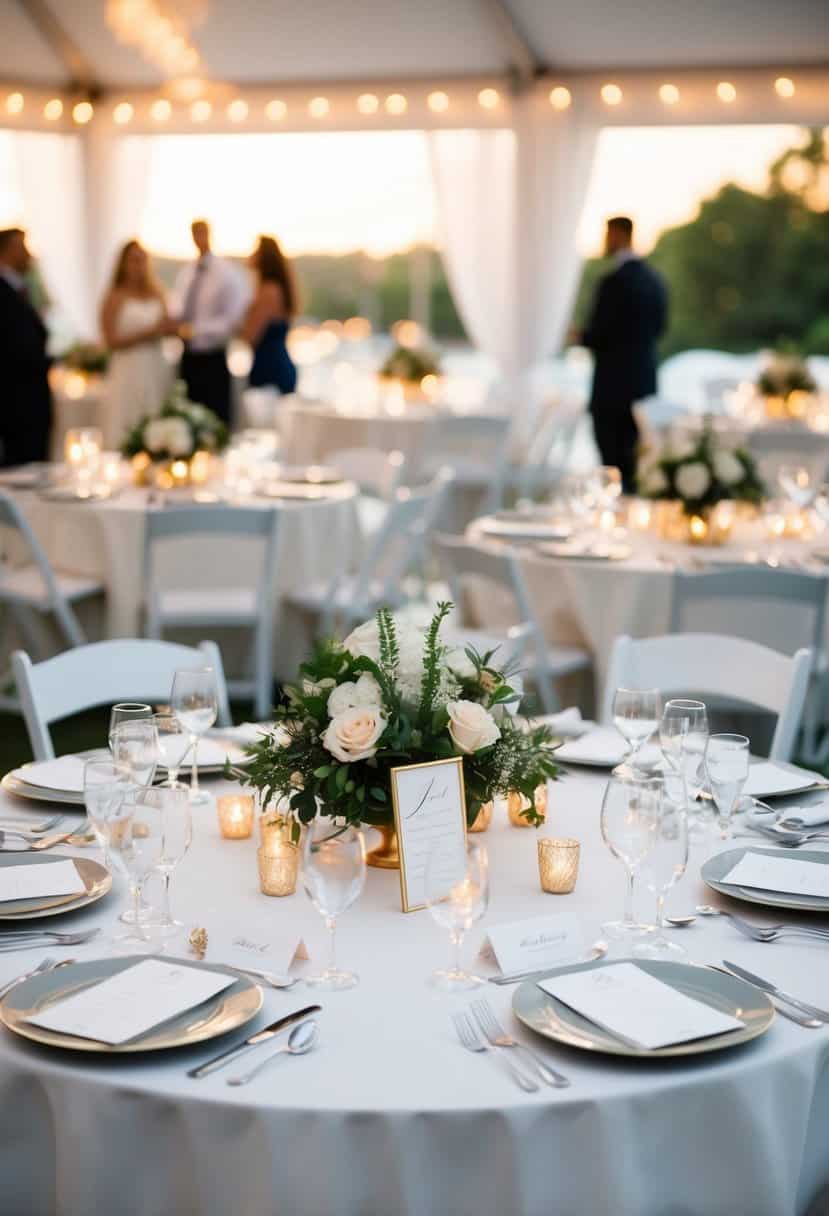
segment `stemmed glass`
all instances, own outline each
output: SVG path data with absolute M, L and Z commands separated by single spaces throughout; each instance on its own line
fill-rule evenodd
M 718 825 L 722 839 L 728 839 L 731 833 L 731 818 L 739 803 L 749 772 L 750 740 L 746 737 L 738 734 L 723 733 L 710 735 L 705 752 L 705 767 L 718 814 Z
M 701 701 L 686 699 L 672 699 L 667 702 L 663 711 L 659 732 L 661 751 L 670 771 L 679 775 L 683 783 L 685 809 L 689 816 L 691 836 L 705 832 L 701 814 L 692 814 L 693 801 L 701 790 L 700 774 L 709 735 L 709 728 L 706 705 Z
M 824 482 L 817 489 L 814 502 L 815 509 L 821 520 L 825 524 L 829 524 L 829 483 Z
M 815 475 L 806 465 L 781 465 L 778 470 L 777 475 L 778 484 L 790 500 L 801 510 L 808 508 L 814 501 L 818 488 L 818 483 Z
M 623 920 L 605 923 L 602 927 L 606 935 L 616 938 L 623 938 L 648 932 L 648 927 L 635 921 L 633 906 L 634 886 L 636 873 L 653 844 L 652 821 L 662 795 L 662 779 L 634 775 L 614 776 L 608 781 L 603 800 L 600 820 L 602 837 L 611 852 L 625 867 L 627 879 Z
M 153 919 L 147 922 L 162 938 L 172 937 L 181 931 L 183 924 L 172 917 L 170 905 L 170 884 L 173 871 L 186 854 L 192 841 L 192 822 L 190 804 L 187 788 L 179 784 L 171 786 L 162 786 L 142 790 L 138 796 L 144 817 L 157 820 L 162 842 L 160 856 L 154 867 L 160 874 L 163 881 L 164 897 L 160 920 Z
M 167 771 L 167 779 L 163 784 L 168 788 L 177 785 L 180 768 L 187 753 L 192 745 L 189 733 L 173 714 L 158 714 L 153 719 L 156 730 L 158 761 Z
M 466 990 L 485 982 L 482 978 L 464 970 L 461 964 L 461 947 L 465 935 L 474 923 L 484 915 L 489 899 L 488 856 L 485 848 L 476 842 L 467 842 L 464 852 L 449 851 L 438 844 L 432 852 L 427 863 L 424 880 L 424 895 L 426 903 L 436 923 L 449 931 L 451 946 L 449 966 L 432 973 L 431 981 L 437 987 L 446 991 Z
M 651 845 L 640 867 L 641 878 L 647 888 L 656 895 L 656 935 L 634 945 L 633 952 L 636 956 L 656 959 L 686 954 L 682 947 L 666 938 L 664 932 L 664 908 L 667 892 L 683 875 L 687 866 L 689 845 L 688 841 L 687 818 L 681 801 L 670 798 L 664 781 L 660 795 L 644 813 L 650 829 Z
M 114 762 L 125 767 L 135 785 L 145 787 L 152 784 L 158 759 L 158 735 L 154 719 L 150 717 L 123 721 L 110 735 L 110 745 Z
M 612 509 L 622 492 L 622 484 L 621 473 L 619 467 L 602 465 L 595 470 L 593 474 L 597 489 L 597 495 L 600 507 L 605 510 Z
M 618 688 L 614 695 L 612 712 L 614 725 L 628 745 L 628 753 L 623 763 L 613 773 L 622 775 L 635 772 L 637 758 L 644 744 L 656 731 L 659 725 L 661 704 L 659 689 L 634 689 Z
M 153 709 L 149 704 L 124 702 L 113 705 L 110 714 L 108 733 L 108 739 L 110 750 L 112 752 L 115 733 L 119 726 L 132 721 L 147 719 L 153 717 Z
M 306 829 L 302 853 L 302 877 L 305 891 L 324 920 L 329 933 L 329 954 L 327 966 L 320 974 L 306 979 L 306 983 L 328 990 L 346 989 L 359 984 L 357 973 L 339 969 L 336 959 L 336 919 L 357 900 L 364 887 L 366 870 L 364 838 L 359 829 L 330 818 L 318 817 Z
M 190 735 L 193 748 L 191 775 L 190 798 L 192 803 L 200 804 L 209 800 L 209 795 L 199 790 L 197 753 L 199 738 L 216 722 L 218 703 L 215 675 L 211 667 L 197 670 L 180 670 L 175 673 L 171 695 L 171 706 L 176 716 Z

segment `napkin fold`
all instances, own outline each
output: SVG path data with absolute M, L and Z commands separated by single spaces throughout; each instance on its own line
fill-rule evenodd
M 215 728 L 210 732 L 210 738 L 216 741 L 229 740 L 242 747 L 259 743 L 264 735 L 272 733 L 275 724 L 271 722 L 256 723 L 252 722 L 246 722 L 235 726 Z
M 535 726 L 542 725 L 548 726 L 560 739 L 575 739 L 585 734 L 596 725 L 593 721 L 582 718 L 581 712 L 578 707 L 570 707 L 564 710 L 552 714 L 536 716 L 531 721 L 531 725 Z
M 796 806 L 786 809 L 776 821 L 776 826 L 784 826 L 794 829 L 818 826 L 829 822 L 829 802 L 815 806 Z
M 49 761 L 39 762 L 14 770 L 14 776 L 30 785 L 63 792 L 82 793 L 84 789 L 84 760 L 75 755 L 65 755 Z
M 595 727 L 577 739 L 570 740 L 556 751 L 556 758 L 564 762 L 611 767 L 621 762 L 627 753 L 626 745 L 617 731 L 611 727 Z

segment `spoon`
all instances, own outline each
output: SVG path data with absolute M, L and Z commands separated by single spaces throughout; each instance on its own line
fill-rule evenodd
M 281 1055 L 301 1055 L 307 1053 L 315 1044 L 318 1034 L 318 1023 L 312 1020 L 307 1020 L 300 1023 L 292 1030 L 287 1042 L 269 1055 L 248 1072 L 240 1076 L 229 1078 L 227 1084 L 233 1086 L 240 1086 L 248 1083 L 264 1068 Z
M 685 928 L 689 927 L 695 923 L 697 919 L 697 915 L 691 914 L 690 915 L 674 916 L 665 916 L 665 922 L 675 928 Z

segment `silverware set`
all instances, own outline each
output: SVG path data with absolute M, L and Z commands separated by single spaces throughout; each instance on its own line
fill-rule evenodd
M 313 1004 L 280 1018 L 268 1026 L 254 1033 L 237 1045 L 226 1050 L 202 1064 L 188 1070 L 187 1075 L 195 1079 L 200 1079 L 213 1073 L 261 1044 L 268 1042 L 282 1031 L 299 1023 L 306 1023 L 310 1015 L 321 1012 L 321 1005 Z M 280 1051 L 278 1054 L 303 1054 L 311 1048 L 316 1040 L 316 1029 L 309 1040 L 304 1033 L 295 1043 L 292 1049 L 286 1053 Z M 237 1085 L 246 1083 L 259 1071 L 258 1068 L 228 1082 Z M 262 1061 L 263 1065 L 268 1062 L 270 1056 Z
M 732 962 L 723 959 L 722 969 L 753 985 L 770 996 L 778 1012 L 800 1025 L 809 1028 L 818 1028 L 829 1023 L 829 1012 L 804 1001 L 781 989 L 772 983 Z
M 92 842 L 95 838 L 90 829 L 88 818 L 66 830 L 59 830 L 45 835 L 42 828 L 27 828 L 17 824 L 13 826 L 0 823 L 0 851 L 43 851 L 61 843 L 68 843 L 82 846 Z M 50 826 L 56 825 L 63 816 L 55 816 L 50 822 Z
M 35 948 L 42 946 L 63 946 L 84 944 L 90 941 L 102 931 L 98 928 L 70 933 L 63 933 L 45 930 L 34 930 L 4 931 L 0 932 L 0 953 L 4 953 Z
M 738 931 L 751 940 L 757 942 L 774 942 L 784 937 L 801 936 L 816 941 L 829 942 L 829 930 L 817 927 L 781 923 L 776 925 L 762 926 L 754 925 L 732 912 L 709 905 L 701 905 L 696 908 L 696 915 L 675 916 L 665 917 L 666 923 L 675 928 L 686 928 L 694 924 L 698 917 L 721 917 L 730 921 Z
M 566 1088 L 571 1084 L 568 1078 L 550 1066 L 534 1051 L 508 1034 L 498 1021 L 489 1003 L 484 998 L 473 1002 L 467 1011 L 460 1011 L 452 1014 L 452 1020 L 461 1045 L 467 1050 L 475 1054 L 491 1053 L 493 1058 L 502 1062 L 517 1085 L 525 1092 L 537 1092 L 539 1088 L 537 1077 L 552 1088 Z M 526 1062 L 528 1068 L 521 1066 Z

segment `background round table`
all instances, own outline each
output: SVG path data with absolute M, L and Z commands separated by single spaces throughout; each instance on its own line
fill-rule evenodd
M 214 1054 L 224 1043 L 139 1059 L 104 1060 L 45 1049 L 0 1032 L 0 1162 L 4 1210 L 19 1216 L 86 1216 L 94 1210 L 128 1216 L 226 1216 L 230 1212 L 341 1216 L 549 1216 L 701 1214 L 708 1216 L 799 1216 L 826 1211 L 818 1197 L 829 1184 L 829 1028 L 807 1031 L 778 1017 L 765 1036 L 736 1050 L 677 1062 L 633 1062 L 534 1043 L 572 1082 L 572 1088 L 523 1095 L 495 1062 L 463 1051 L 449 1019 L 469 998 L 438 993 L 426 983 L 431 970 L 445 961 L 449 941 L 427 912 L 401 913 L 397 873 L 371 870 L 362 900 L 343 916 L 338 936 L 341 962 L 360 971 L 360 987 L 341 993 L 267 990 L 256 1027 L 314 1000 L 321 1002 L 319 1049 L 301 1060 L 281 1061 L 245 1089 L 227 1087 L 225 1070 L 196 1082 L 185 1071 Z M 601 922 L 622 912 L 624 874 L 600 841 L 598 817 L 605 777 L 573 771 L 550 789 L 551 828 L 583 842 L 577 890 L 567 898 L 543 895 L 538 884 L 535 831 L 508 827 L 503 812 L 483 840 L 491 858 L 492 904 L 465 947 L 468 962 L 494 923 L 568 910 L 577 914 L 588 945 L 599 935 Z M 222 841 L 210 806 L 196 809 L 193 847 L 173 879 L 174 910 L 187 924 L 305 939 L 315 966 L 325 957 L 324 926 L 301 890 L 285 900 L 259 894 L 254 840 Z M 770 946 L 751 944 L 722 920 L 705 920 L 680 935 L 692 960 L 714 964 L 729 958 L 829 1007 L 829 946 L 799 940 Z M 61 921 L 59 927 L 101 925 L 109 932 L 127 894 L 118 879 L 108 899 Z M 675 911 L 718 900 L 698 879 L 704 850 L 696 849 L 687 875 L 669 897 Z M 532 1035 L 510 1016 L 513 988 L 488 985 L 485 994 L 511 1030 L 528 1042 Z M 0 954 L 0 983 L 32 966 L 48 952 Z M 72 949 L 73 956 L 107 953 L 105 946 Z M 645 896 L 640 913 L 653 914 Z

